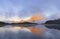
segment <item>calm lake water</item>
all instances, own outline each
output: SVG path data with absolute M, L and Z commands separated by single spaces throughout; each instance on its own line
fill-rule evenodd
M 35 26 L 35 28 L 40 28 L 40 29 L 43 28 L 44 29 L 44 32 L 43 33 L 41 33 L 41 35 L 37 36 L 33 34 L 33 33 L 29 30 L 29 28 L 14 27 L 12 25 L 8 25 L 4 27 L 0 27 L 0 39 L 60 39 L 60 30 L 56 30 L 56 29 L 49 29 L 45 27 L 44 25 L 38 25 L 38 26 Z M 31 27 L 30 28 L 31 28 Z M 42 30 L 41 30 L 42 31 Z

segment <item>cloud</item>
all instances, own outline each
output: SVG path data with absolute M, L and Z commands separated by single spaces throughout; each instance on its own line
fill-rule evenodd
M 46 0 L 28 0 L 30 1 L 26 0 L 0 0 L 0 17 L 5 17 L 6 18 L 18 16 L 22 18 L 23 17 L 32 16 L 30 15 L 37 13 L 35 12 L 39 12 L 43 14 L 44 14 L 44 16 L 48 19 L 52 19 L 59 18 L 59 16 L 58 16 L 60 12 L 60 9 L 59 4 L 60 4 L 59 0 L 48 0 L 50 1 Z

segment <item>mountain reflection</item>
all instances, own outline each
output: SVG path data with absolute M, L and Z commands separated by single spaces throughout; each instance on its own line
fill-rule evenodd
M 44 27 L 44 25 L 40 25 L 35 27 L 19 27 L 10 25 L 6 25 L 8 26 L 0 27 L 0 39 L 48 39 L 52 38 L 53 39 L 57 39 L 57 37 L 60 38 L 59 36 L 60 36 L 59 32 L 60 33 L 58 30 L 55 30 L 51 29 L 51 30 Z
M 10 25 L 6 25 L 8 26 L 0 27 L 0 38 L 3 39 L 32 39 L 36 38 L 35 39 L 39 37 L 35 36 L 41 32 L 41 30 L 40 29 L 35 27 L 36 28 L 32 27 L 19 27 Z

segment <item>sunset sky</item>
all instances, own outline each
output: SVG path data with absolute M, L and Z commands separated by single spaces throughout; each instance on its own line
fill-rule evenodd
M 60 17 L 59 13 L 60 15 L 60 0 L 0 0 L 0 18 L 2 18 L 4 20 L 7 18 L 12 18 L 13 17 L 17 19 L 22 18 L 26 18 L 31 16 L 36 13 L 40 13 L 44 15 L 44 17 L 46 17 L 48 19 L 53 19 L 60 18 L 59 15 Z M 0 19 L 0 20 L 1 20 L 2 19 Z
M 53 28 L 52 29 L 49 29 L 50 28 L 44 27 L 47 26 L 43 24 L 44 22 L 46 22 L 47 20 L 55 20 L 55 19 L 59 19 L 60 18 L 60 0 L 0 0 L 0 21 L 4 21 L 4 22 L 14 22 L 15 23 L 15 22 L 19 22 L 22 21 L 22 22 L 29 21 L 30 22 L 30 20 L 32 20 L 32 22 L 35 22 L 35 20 L 40 20 L 38 21 L 39 24 L 42 23 L 42 25 L 37 25 L 38 26 L 32 27 L 32 28 L 24 27 L 22 26 L 22 27 L 18 26 L 19 24 L 17 25 L 12 24 L 12 25 L 4 25 L 4 26 L 3 25 L 0 25 L 0 39 L 20 39 L 21 38 L 21 39 L 28 39 L 29 38 L 30 39 L 33 36 L 33 38 L 32 39 L 38 39 L 38 38 L 34 37 L 35 35 L 33 35 L 33 32 L 34 34 L 39 33 L 40 34 L 40 36 L 36 36 L 40 38 L 42 37 L 43 39 L 59 39 L 60 38 L 60 30 L 54 29 Z M 2 28 L 1 26 L 3 26 Z M 42 32 L 44 33 L 42 34 Z M 31 36 L 31 37 L 28 36 Z M 41 20 L 43 20 L 41 21 Z M 40 37 L 40 36 L 42 36 Z M 36 21 L 37 22 L 37 21 Z M 40 23 L 39 23 L 40 22 Z M 43 23 L 42 23 L 43 22 Z M 29 25 L 29 24 L 28 24 Z M 14 26 L 13 25 L 14 25 Z M 16 27 L 15 26 L 16 26 Z M 44 32 L 43 31 L 44 31 Z M 42 34 L 42 35 L 41 34 Z M 27 37 L 28 37 L 28 38 Z

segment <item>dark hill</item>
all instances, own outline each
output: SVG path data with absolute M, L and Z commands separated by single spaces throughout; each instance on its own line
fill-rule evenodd
M 60 24 L 60 19 L 55 19 L 57 20 L 50 20 L 45 22 L 45 24 Z
M 45 21 L 45 26 L 48 28 L 52 29 L 56 29 L 60 30 L 60 19 L 56 19 L 58 20 L 50 20 L 46 22 Z

